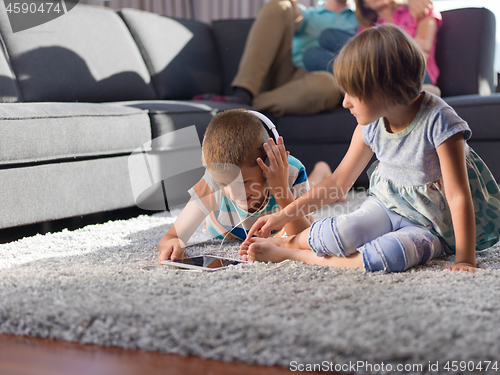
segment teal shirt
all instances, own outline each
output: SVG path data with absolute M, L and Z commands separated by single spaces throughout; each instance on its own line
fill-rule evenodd
M 294 64 L 299 67 L 304 68 L 303 57 L 305 51 L 311 47 L 319 46 L 318 38 L 322 31 L 328 28 L 335 28 L 355 34 L 358 28 L 358 23 L 354 12 L 348 7 L 344 8 L 339 14 L 325 9 L 321 3 L 314 7 L 306 7 L 301 4 L 299 6 L 303 14 L 303 20 L 301 26 L 296 32 L 292 44 L 292 56 Z

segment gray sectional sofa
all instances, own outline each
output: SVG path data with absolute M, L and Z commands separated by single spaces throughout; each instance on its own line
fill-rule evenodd
M 116 12 L 107 8 L 79 5 L 55 20 L 26 31 L 12 33 L 3 2 L 0 2 L 0 32 L 2 47 L 0 64 L 0 229 L 39 222 L 131 207 L 137 204 L 142 208 L 161 209 L 184 201 L 186 188 L 200 177 L 200 141 L 207 124 L 216 112 L 237 106 L 224 103 L 190 101 L 195 94 L 206 92 L 228 93 L 252 20 L 226 20 L 208 25 L 193 21 L 177 20 L 142 11 L 126 9 Z M 500 167 L 496 161 L 500 142 L 500 96 L 489 94 L 495 91 L 493 66 L 495 23 L 494 14 L 484 9 L 464 9 L 444 12 L 437 59 L 442 72 L 439 83 L 445 98 L 469 123 L 473 131 L 472 145 L 492 168 L 495 175 L 500 179 Z M 339 108 L 312 116 L 285 116 L 274 120 L 290 151 L 310 169 L 316 160 L 325 160 L 335 167 L 346 151 L 355 123 L 348 111 Z

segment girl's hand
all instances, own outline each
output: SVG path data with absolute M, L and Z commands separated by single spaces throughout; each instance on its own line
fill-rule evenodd
M 260 237 L 269 237 L 272 230 L 277 230 L 283 228 L 288 222 L 286 215 L 282 211 L 271 215 L 267 215 L 259 218 L 250 229 L 247 234 L 246 241 L 250 240 L 254 234 Z M 241 250 L 244 250 L 243 247 L 240 247 Z
M 466 271 L 474 273 L 476 268 L 474 265 L 468 263 L 462 262 L 464 263 L 456 263 L 452 265 L 448 265 L 444 267 L 444 269 L 448 269 L 454 271 Z
M 288 155 L 289 155 L 285 148 L 283 138 L 279 136 L 278 141 L 278 146 L 270 137 L 269 142 L 270 146 L 266 143 L 263 144 L 269 161 L 269 166 L 265 164 L 261 157 L 256 160 L 265 175 L 266 181 L 271 193 L 276 198 L 286 196 L 289 189 L 288 181 L 289 175 Z
M 170 260 L 168 259 L 174 260 L 182 258 L 184 254 L 185 246 L 184 242 L 176 237 L 164 242 L 160 242 L 158 249 L 160 254 L 158 261 L 160 264 L 164 260 Z

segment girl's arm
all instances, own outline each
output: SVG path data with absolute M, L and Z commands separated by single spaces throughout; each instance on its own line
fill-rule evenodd
M 415 42 L 419 45 L 422 50 L 426 59 L 428 58 L 430 54 L 437 34 L 438 28 L 438 21 L 433 16 L 422 18 L 418 24 L 416 34 L 414 38 Z
M 186 244 L 189 239 L 203 221 L 206 216 L 195 201 L 191 199 L 182 211 L 176 221 L 162 238 L 159 243 L 158 250 L 160 253 L 159 262 L 170 259 L 174 260 L 177 259 L 182 258 Z
M 287 152 L 284 143 L 283 138 L 279 136 L 277 146 L 271 137 L 268 142 L 271 146 L 271 149 L 267 143 L 264 144 L 264 148 L 267 154 L 269 162 L 269 166 L 264 163 L 259 157 L 257 163 L 263 171 L 266 177 L 266 181 L 267 185 L 275 199 L 280 210 L 284 209 L 288 204 L 292 203 L 295 199 L 293 194 L 289 186 L 289 167 L 288 158 L 289 152 Z M 288 235 L 292 235 L 297 234 L 309 227 L 311 223 L 309 219 L 305 217 L 301 217 L 296 220 L 290 222 L 285 225 L 285 230 Z
M 332 175 L 317 185 L 307 193 L 300 197 L 278 213 L 259 218 L 249 231 L 247 237 L 247 241 L 256 233 L 262 237 L 268 237 L 271 231 L 277 229 L 281 228 L 287 223 L 302 217 L 336 201 L 343 197 L 352 186 L 372 157 L 373 152 L 364 142 L 362 138 L 362 126 L 358 125 L 355 130 L 348 150 L 342 161 Z
M 448 139 L 436 148 L 440 163 L 445 190 L 445 195 L 451 212 L 456 244 L 455 260 L 455 264 L 444 268 L 454 270 L 474 272 L 475 266 L 475 242 L 476 238 L 475 225 L 475 216 L 469 183 L 467 173 L 465 153 L 465 142 L 462 133 L 458 133 Z

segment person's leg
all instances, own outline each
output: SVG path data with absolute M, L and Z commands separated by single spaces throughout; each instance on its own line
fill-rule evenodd
M 248 259 L 252 261 L 271 262 L 275 263 L 287 260 L 291 260 L 303 262 L 309 264 L 314 264 L 340 268 L 364 268 L 362 253 L 358 252 L 347 257 L 326 256 L 322 257 L 318 257 L 309 249 L 293 249 L 280 247 L 269 241 L 260 241 L 252 244 L 248 252 Z
M 324 71 L 333 72 L 333 67 L 334 61 L 338 53 L 334 53 L 320 47 L 311 47 L 305 52 L 303 56 L 303 60 L 305 68 L 309 71 Z
M 410 224 L 367 243 L 359 249 L 363 256 L 363 262 L 366 270 L 373 271 L 401 272 L 417 265 L 426 263 L 428 260 L 436 258 L 442 255 L 444 250 L 444 245 L 441 239 L 422 226 L 413 225 L 410 221 Z M 404 219 L 408 222 L 410 220 Z
M 355 35 L 343 30 L 333 28 L 329 28 L 324 30 L 321 34 L 319 38 L 319 43 L 321 47 L 329 51 L 334 53 L 338 53 L 347 42 L 351 38 Z
M 304 54 L 304 64 L 307 70 L 311 72 L 321 70 L 325 70 L 330 73 L 333 72 L 333 64 L 338 54 L 346 42 L 353 37 L 353 34 L 343 30 L 330 28 L 323 30 L 319 37 L 319 47 L 310 47 Z
M 315 165 L 308 177 L 309 185 L 310 183 L 311 188 L 315 186 L 324 180 L 332 174 L 332 171 L 330 167 L 327 163 L 323 161 L 318 161 Z
M 343 257 L 351 255 L 357 252 L 359 247 L 393 230 L 393 224 L 388 211 L 377 198 L 369 196 L 357 210 L 349 214 L 326 218 L 313 223 L 310 229 L 310 233 L 308 243 L 310 248 L 315 252 L 317 256 L 334 256 Z
M 376 198 L 372 197 L 365 200 L 359 209 L 350 214 L 327 218 L 314 222 L 311 228 L 308 228 L 296 236 L 269 239 L 255 238 L 243 243 L 240 255 L 248 256 L 249 260 L 272 261 L 281 261 L 283 256 L 295 260 L 298 255 L 307 263 L 322 264 L 330 264 L 336 266 L 341 263 L 336 258 L 361 259 L 358 255 L 353 257 L 357 252 L 358 247 L 387 233 L 392 230 L 392 223 L 388 215 L 388 211 Z M 307 253 L 293 253 L 299 250 L 309 251 Z M 323 257 L 329 260 L 316 260 Z M 347 266 L 343 263 L 342 267 Z
M 336 57 L 343 46 L 354 34 L 338 29 L 330 28 L 324 30 L 319 37 L 319 47 L 311 47 L 305 52 L 303 57 L 305 68 L 309 71 L 318 71 L 322 70 L 330 72 L 333 72 L 333 64 Z
M 255 98 L 259 92 L 268 76 L 272 74 L 271 84 L 275 87 L 288 81 L 293 75 L 296 69 L 292 60 L 292 42 L 295 31 L 295 16 L 290 0 L 270 0 L 262 9 L 251 27 L 240 62 L 238 71 L 232 83 L 232 87 L 241 87 L 250 91 Z
M 257 110 L 271 112 L 274 116 L 279 117 L 285 114 L 293 114 L 298 115 L 315 114 L 327 110 L 333 109 L 339 105 L 342 99 L 342 94 L 335 81 L 333 74 L 323 71 L 313 72 L 309 72 L 303 69 L 298 68 L 292 80 L 272 90 L 264 92 L 255 97 L 253 101 L 253 107 Z
M 290 80 L 296 69 L 292 61 L 292 41 L 295 30 L 295 16 L 290 0 L 272 0 L 264 5 L 251 27 L 239 65 L 238 71 L 231 85 L 234 91 L 233 95 L 221 95 L 212 93 L 196 95 L 192 100 L 206 100 L 237 103 L 251 105 L 253 99 L 262 89 L 263 85 L 270 85 L 270 90 Z

